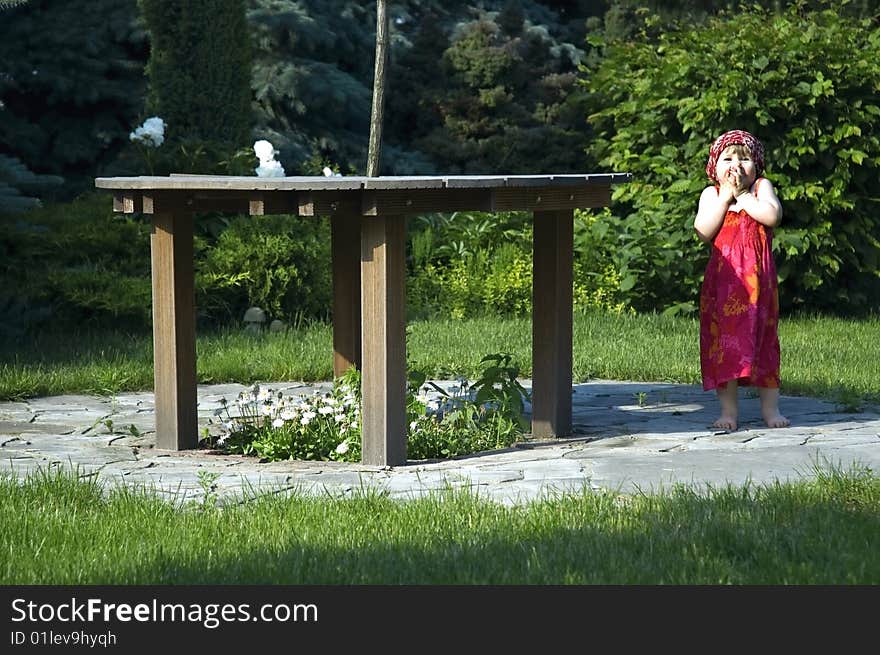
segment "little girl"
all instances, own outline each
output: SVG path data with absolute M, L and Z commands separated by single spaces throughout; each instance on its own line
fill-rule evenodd
M 701 240 L 712 244 L 712 253 L 705 272 L 700 299 L 700 338 L 703 390 L 716 389 L 721 407 L 720 417 L 712 425 L 730 432 L 737 429 L 738 407 L 737 386 L 758 386 L 763 419 L 770 428 L 789 426 L 789 421 L 778 409 L 780 354 L 777 327 L 779 314 L 777 276 L 771 250 L 772 230 L 782 219 L 782 207 L 770 181 L 760 176 L 764 169 L 764 149 L 760 141 L 748 132 L 733 130 L 720 135 L 711 146 L 705 172 L 715 184 L 706 188 L 701 194 L 694 227 Z

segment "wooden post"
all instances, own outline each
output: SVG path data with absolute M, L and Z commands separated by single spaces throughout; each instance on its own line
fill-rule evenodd
M 331 220 L 332 282 L 333 286 L 333 371 L 334 377 L 340 377 L 351 366 L 361 369 L 361 218 L 353 214 L 333 214 Z
M 153 215 L 151 239 L 153 331 L 154 343 L 154 370 L 157 448 L 175 450 L 196 448 L 198 444 L 195 327 L 194 265 L 193 256 L 193 217 L 189 214 L 158 213 Z
M 406 224 L 404 216 L 363 217 L 361 261 L 362 287 L 362 463 L 371 465 L 390 466 L 406 463 L 406 358 L 405 335 L 405 230 Z
M 572 428 L 572 397 L 573 261 L 573 210 L 534 212 L 533 297 L 533 342 L 532 435 L 538 438 L 569 435 Z
M 379 175 L 380 157 L 385 98 L 388 32 L 389 27 L 386 0 L 377 0 L 377 18 L 376 47 L 373 90 L 366 176 L 374 177 Z

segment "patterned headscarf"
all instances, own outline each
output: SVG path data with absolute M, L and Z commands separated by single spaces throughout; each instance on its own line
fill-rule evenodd
M 748 132 L 740 130 L 731 130 L 718 137 L 711 145 L 706 170 L 707 176 L 718 183 L 715 172 L 718 159 L 723 151 L 729 146 L 738 144 L 748 146 L 756 166 L 756 173 L 759 177 L 764 171 L 764 146 L 758 139 Z

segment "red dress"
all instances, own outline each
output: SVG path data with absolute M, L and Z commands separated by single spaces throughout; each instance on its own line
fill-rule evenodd
M 716 389 L 735 379 L 742 386 L 779 388 L 780 353 L 778 335 L 778 292 L 776 268 L 771 252 L 772 230 L 757 222 L 743 210 L 736 212 L 729 210 L 714 241 L 711 256 L 705 272 L 700 299 L 700 343 L 703 390 Z M 753 187 L 756 194 L 760 178 Z

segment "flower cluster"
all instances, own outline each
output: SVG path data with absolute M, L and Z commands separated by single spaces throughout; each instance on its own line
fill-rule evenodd
M 253 150 L 260 162 L 257 168 L 254 169 L 257 175 L 261 177 L 285 177 L 285 171 L 282 165 L 274 158 L 278 153 L 270 142 L 266 140 L 259 140 L 254 143 Z
M 360 415 L 359 402 L 355 390 L 348 385 L 340 383 L 329 393 L 314 392 L 311 396 L 286 396 L 281 392 L 256 384 L 241 393 L 231 404 L 221 398 L 221 408 L 214 413 L 222 422 L 220 435 L 214 438 L 214 445 L 233 453 L 252 454 L 271 461 L 291 459 L 360 461 Z
M 219 435 L 205 438 L 209 445 L 220 448 L 227 452 L 256 455 L 267 461 L 292 459 L 360 462 L 361 456 L 361 380 L 359 371 L 353 368 L 335 381 L 331 392 L 315 391 L 311 396 L 285 397 L 283 392 L 256 384 L 241 393 L 231 404 L 223 400 L 215 416 L 222 422 Z M 510 446 L 522 436 L 528 425 L 524 415 L 528 394 L 516 379 L 518 367 L 510 362 L 510 355 L 496 354 L 482 359 L 489 366 L 472 385 L 464 378 L 447 390 L 427 380 L 425 374 L 410 372 L 407 387 L 407 456 L 411 459 L 447 458 Z
M 157 148 L 163 144 L 166 124 L 161 117 L 152 117 L 145 120 L 143 124 L 130 133 L 129 137 L 131 141 L 142 144 L 147 147 Z

